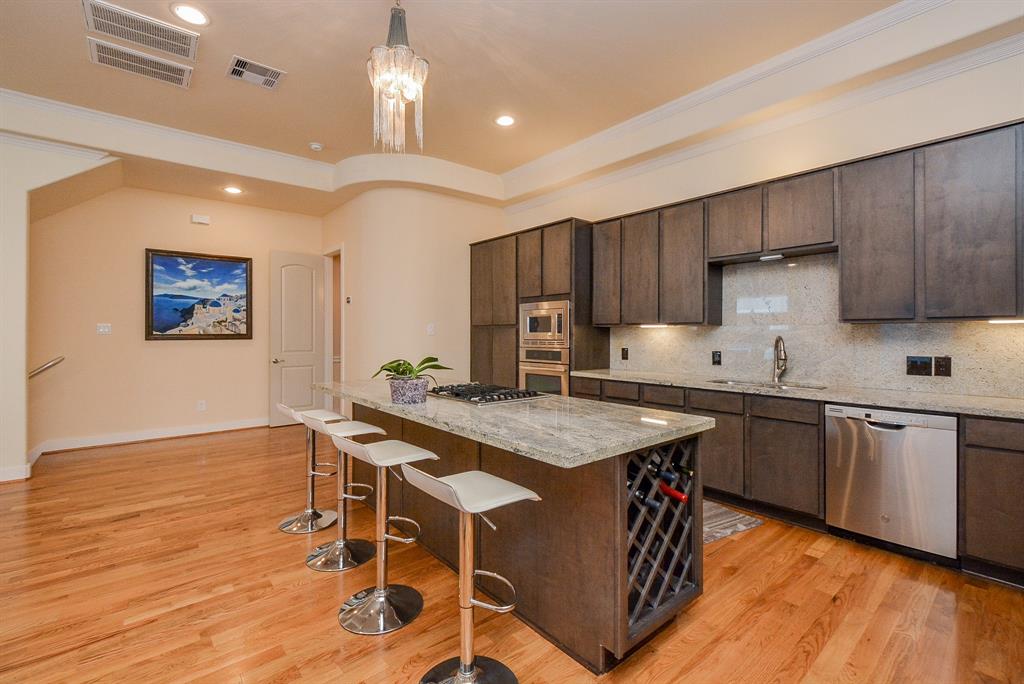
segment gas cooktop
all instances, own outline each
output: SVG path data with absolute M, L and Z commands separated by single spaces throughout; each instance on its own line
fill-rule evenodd
M 434 396 L 466 402 L 478 405 L 486 405 L 538 399 L 547 396 L 534 390 L 517 389 L 494 385 L 477 383 L 434 386 L 430 391 Z

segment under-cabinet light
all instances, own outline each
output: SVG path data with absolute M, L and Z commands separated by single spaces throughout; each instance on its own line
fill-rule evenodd
M 994 324 L 1024 324 L 1024 319 L 990 319 L 987 323 Z
M 669 326 L 666 324 L 642 324 L 638 327 L 643 328 L 666 328 Z
M 780 260 L 784 258 L 784 254 L 776 254 L 772 255 L 767 255 L 759 257 L 759 261 L 771 261 Z

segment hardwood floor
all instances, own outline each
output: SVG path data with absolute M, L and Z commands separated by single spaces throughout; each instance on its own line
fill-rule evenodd
M 419 588 L 425 596 L 425 613 L 409 627 L 382 637 L 355 637 L 338 628 L 336 609 L 352 593 L 373 583 L 373 563 L 340 575 L 310 572 L 303 563 L 307 551 L 336 535 L 334 527 L 310 537 L 280 534 L 278 521 L 302 506 L 303 430 L 295 427 L 251 430 L 49 455 L 40 458 L 31 481 L 0 484 L 0 682 L 415 682 L 433 663 L 458 654 L 456 576 L 416 545 L 391 545 L 391 579 Z M 524 684 L 686 682 L 1024 682 L 1024 592 L 881 551 L 769 520 L 759 527 L 707 546 L 704 597 L 614 672 L 598 679 L 510 615 L 477 612 L 477 652 L 504 660 Z M 372 537 L 372 512 L 357 504 L 351 526 L 353 536 Z M 319 487 L 317 500 L 326 505 L 335 497 L 333 480 Z

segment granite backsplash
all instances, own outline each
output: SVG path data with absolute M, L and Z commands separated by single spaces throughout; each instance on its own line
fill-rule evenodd
M 723 275 L 723 324 L 719 326 L 673 326 L 662 328 L 621 327 L 612 329 L 610 368 L 619 370 L 681 372 L 725 378 L 771 380 L 772 344 L 776 335 L 784 336 L 790 365 L 785 377 L 789 381 L 886 389 L 1024 398 L 1024 325 L 995 325 L 983 321 L 875 324 L 840 323 L 838 309 L 838 266 L 836 253 L 765 263 L 759 262 L 726 266 Z M 907 355 L 952 356 L 952 377 L 906 376 Z M 711 366 L 712 350 L 722 351 L 722 366 Z M 620 360 L 620 347 L 629 347 L 629 361 Z

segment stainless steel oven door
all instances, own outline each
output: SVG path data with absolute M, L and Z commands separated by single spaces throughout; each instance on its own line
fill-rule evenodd
M 519 363 L 519 388 L 533 390 L 549 394 L 568 395 L 569 377 L 569 369 L 568 365 L 552 364 L 535 364 Z

